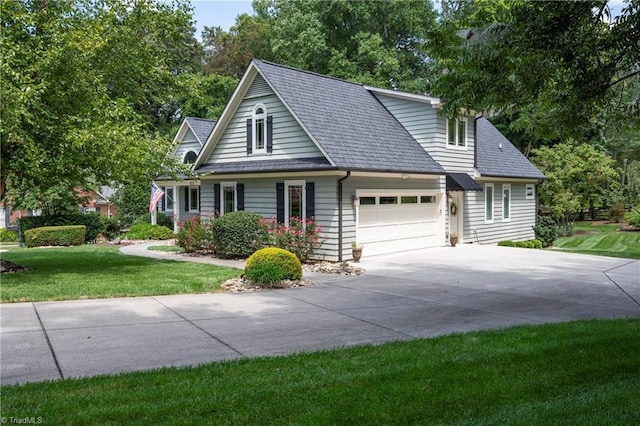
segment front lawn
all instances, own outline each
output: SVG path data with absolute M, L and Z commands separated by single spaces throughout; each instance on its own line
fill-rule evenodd
M 553 244 L 553 249 L 572 252 L 606 256 L 640 259 L 640 232 L 635 232 L 619 231 L 620 224 L 607 224 L 587 222 L 580 222 L 576 224 L 576 233 L 570 237 L 562 237 L 555 240 Z
M 40 417 L 44 424 L 298 424 L 302 425 L 359 424 L 405 425 L 409 424 L 624 425 L 640 424 L 640 319 L 589 321 L 522 327 L 449 336 L 280 357 L 221 362 L 194 368 L 170 368 L 111 376 L 2 387 L 2 418 Z
M 168 261 L 122 255 L 117 248 L 94 245 L 84 245 L 77 247 L 14 249 L 1 253 L 3 259 L 29 268 L 32 270 L 11 274 L 3 274 L 0 289 L 0 301 L 5 302 L 14 302 L 79 299 L 84 298 L 101 298 L 211 292 L 219 289 L 221 283 L 230 278 L 239 276 L 241 271 L 234 268 L 207 265 L 188 262 Z

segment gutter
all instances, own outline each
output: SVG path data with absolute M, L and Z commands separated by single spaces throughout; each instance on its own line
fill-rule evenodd
M 343 211 L 343 181 L 350 177 L 352 171 L 347 171 L 345 176 L 339 179 L 338 180 L 338 243 L 338 261 L 341 262 L 343 261 Z

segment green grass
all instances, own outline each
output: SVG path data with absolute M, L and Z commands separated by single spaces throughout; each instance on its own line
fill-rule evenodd
M 124 255 L 119 252 L 118 248 L 93 245 L 84 245 L 79 247 L 14 249 L 1 253 L 2 258 L 11 262 L 32 268 L 28 271 L 12 274 L 3 274 L 0 289 L 0 301 L 5 302 L 14 302 L 140 296 L 209 292 L 218 290 L 221 283 L 227 279 L 240 275 L 241 271 L 234 268 L 175 261 L 167 261 Z
M 454 335 L 445 337 L 271 358 L 263 358 L 217 363 L 194 368 L 172 368 L 110 376 L 2 387 L 2 417 L 40 416 L 45 424 L 299 424 L 303 425 L 364 424 L 481 424 L 628 425 L 640 423 L 640 319 L 607 321 L 585 321 L 561 324 L 520 327 L 503 330 Z
M 569 237 L 561 237 L 554 241 L 553 249 L 580 253 L 625 258 L 640 259 L 640 232 L 631 232 L 619 231 L 619 225 L 615 224 L 593 224 L 589 222 L 576 223 L 576 235 Z

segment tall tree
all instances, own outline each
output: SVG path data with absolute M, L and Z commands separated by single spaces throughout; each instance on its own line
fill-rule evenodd
M 270 25 L 268 19 L 262 16 L 251 16 L 243 13 L 237 17 L 235 25 L 231 27 L 229 31 L 225 31 L 220 27 L 205 27 L 203 33 L 203 45 L 205 49 L 205 72 L 210 73 L 215 73 L 236 78 L 240 78 L 253 58 L 272 60 Z
M 566 224 L 570 221 L 575 219 L 575 215 L 582 210 L 598 204 L 603 205 L 607 194 L 619 187 L 619 170 L 612 158 L 588 144 L 577 144 L 573 142 L 566 142 L 550 147 L 544 146 L 533 151 L 532 162 L 545 174 L 546 180 L 539 186 L 539 197 L 541 204 L 550 208 L 553 216 Z
M 273 59 L 280 63 L 320 73 L 353 80 L 382 87 L 395 88 L 412 91 L 424 91 L 428 85 L 431 66 L 429 59 L 422 49 L 427 33 L 435 24 L 436 14 L 429 0 L 354 1 L 342 0 L 319 1 L 309 0 L 255 0 L 254 9 L 259 17 L 268 20 L 271 33 L 270 37 Z
M 51 187 L 64 188 L 71 194 L 79 186 L 145 180 L 161 166 L 169 139 L 156 133 L 159 112 L 176 86 L 175 76 L 193 66 L 193 31 L 188 3 L 177 1 L 170 4 L 153 0 L 80 0 L 70 1 L 6 0 L 0 3 L 3 29 L 0 43 L 3 59 L 0 68 L 2 104 L 0 200 L 11 198 L 14 208 L 37 208 L 51 193 Z
M 460 7 L 440 21 L 439 32 L 434 33 L 429 46 L 431 54 L 436 57 L 442 73 L 434 87 L 435 93 L 443 98 L 446 114 L 453 115 L 462 108 L 508 114 L 516 119 L 512 125 L 544 139 L 573 137 L 585 142 L 603 131 L 603 127 L 623 117 L 640 124 L 640 116 L 637 110 L 640 82 L 640 1 L 630 0 L 619 16 L 611 18 L 607 0 L 571 2 L 542 1 L 536 2 L 520 0 L 507 3 L 480 1 L 459 3 Z

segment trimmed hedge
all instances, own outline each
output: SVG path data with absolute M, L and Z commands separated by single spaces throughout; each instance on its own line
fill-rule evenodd
M 105 225 L 99 213 L 91 213 L 83 214 L 79 213 L 70 215 L 50 215 L 27 217 L 20 218 L 19 225 L 24 236 L 27 230 L 44 227 L 55 226 L 84 225 L 86 229 L 83 242 L 88 243 L 93 242 L 97 239 L 98 235 L 104 231 Z
M 64 246 L 81 245 L 85 240 L 86 227 L 83 225 L 72 225 L 68 226 L 50 226 L 31 229 L 25 231 L 24 235 L 25 239 L 25 243 L 27 247 L 51 246 Z
M 237 211 L 224 214 L 213 221 L 212 228 L 212 234 L 215 245 L 215 255 L 222 258 L 245 258 L 249 256 L 257 250 L 265 245 L 266 236 L 261 224 L 262 215 L 246 211 Z
M 250 256 L 246 263 L 244 271 L 246 278 L 252 281 L 263 284 L 270 284 L 279 282 L 287 279 L 294 280 L 302 278 L 302 267 L 301 263 L 295 254 L 283 249 L 274 247 L 260 249 Z
M 535 240 L 518 241 L 504 240 L 497 243 L 498 246 L 512 247 L 527 248 L 540 249 L 544 246 L 540 240 L 534 239 Z

